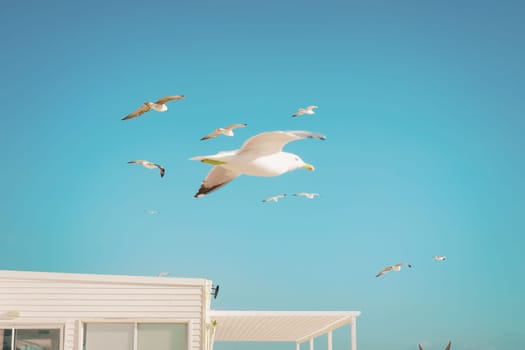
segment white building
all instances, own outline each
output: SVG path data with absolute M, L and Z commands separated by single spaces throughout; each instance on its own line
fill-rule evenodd
M 357 311 L 298 312 L 274 311 L 223 311 L 211 310 L 212 282 L 206 279 L 75 274 L 13 271 L 0 271 L 0 350 L 213 350 L 214 343 L 224 341 L 270 342 L 279 341 L 295 343 L 298 350 L 301 343 L 308 342 L 313 350 L 314 338 L 327 334 L 328 350 L 332 350 L 332 330 L 350 324 L 351 350 L 356 350 L 356 319 L 361 313 Z

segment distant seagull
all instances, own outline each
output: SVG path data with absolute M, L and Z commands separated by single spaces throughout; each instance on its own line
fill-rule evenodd
M 166 103 L 171 101 L 184 99 L 184 95 L 178 95 L 174 96 L 167 96 L 162 98 L 155 102 L 146 102 L 139 107 L 139 108 L 122 119 L 123 120 L 128 120 L 133 118 L 138 117 L 152 109 L 158 112 L 166 112 L 168 109 Z
M 145 214 L 146 213 L 150 215 L 158 215 L 160 212 L 156 210 L 145 210 Z
M 311 115 L 315 114 L 314 109 L 319 108 L 318 106 L 312 105 L 305 108 L 299 108 L 298 111 L 291 117 L 298 117 L 305 114 Z
M 160 165 L 156 164 L 146 160 L 131 160 L 133 161 L 129 161 L 128 164 L 140 164 L 149 169 L 151 169 L 158 168 L 160 171 L 160 176 L 163 177 L 165 173 L 165 169 Z
M 225 128 L 217 128 L 211 133 L 201 138 L 201 141 L 210 139 L 216 137 L 220 135 L 230 136 L 230 137 L 234 136 L 233 130 L 237 128 L 243 128 L 247 126 L 247 124 L 243 123 L 239 123 L 241 124 L 232 124 Z
M 166 277 L 170 275 L 170 272 L 160 272 L 158 275 L 158 277 Z
M 313 193 L 299 192 L 301 193 L 296 193 L 292 195 L 295 196 L 300 196 L 305 197 L 309 199 L 312 199 L 317 196 L 317 197 L 320 196 L 318 193 Z
M 436 255 L 438 256 L 434 256 L 433 259 L 433 260 L 438 261 L 445 261 L 447 259 L 446 256 Z
M 409 267 L 410 269 L 412 266 L 413 265 L 406 263 L 399 263 L 399 264 L 388 266 L 386 267 L 375 276 L 378 277 L 379 277 L 385 274 L 390 271 L 400 271 L 402 266 L 405 265 Z
M 448 344 L 445 349 L 446 350 L 450 350 L 451 345 L 451 341 L 450 340 Z M 423 348 L 419 343 L 418 346 L 419 350 L 423 350 Z
M 261 201 L 264 202 L 271 202 L 269 201 L 277 202 L 278 200 L 283 198 L 286 197 L 286 194 L 281 194 L 267 198 Z

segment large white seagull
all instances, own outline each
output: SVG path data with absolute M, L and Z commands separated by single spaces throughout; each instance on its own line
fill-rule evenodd
M 199 156 L 191 158 L 191 160 L 197 160 L 214 166 L 202 183 L 200 188 L 194 197 L 198 198 L 222 187 L 240 175 L 244 174 L 246 175 L 268 177 L 277 176 L 287 172 L 303 168 L 310 170 L 314 170 L 313 166 L 304 162 L 298 155 L 282 151 L 283 147 L 289 142 L 307 138 L 311 138 L 324 140 L 325 136 L 316 133 L 305 131 L 273 131 L 261 133 L 252 137 L 245 142 L 240 149 L 231 151 L 220 152 L 213 155 Z

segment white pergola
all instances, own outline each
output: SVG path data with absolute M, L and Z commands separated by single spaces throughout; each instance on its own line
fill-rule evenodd
M 314 350 L 314 338 L 326 334 L 328 338 L 328 350 L 332 350 L 332 331 L 346 325 L 350 324 L 351 344 L 351 350 L 357 350 L 356 327 L 356 318 L 362 313 L 358 311 L 224 311 L 210 310 L 210 320 L 214 325 L 211 337 L 210 350 L 213 350 L 213 341 L 252 342 L 296 342 L 296 350 L 300 350 L 300 343 L 309 342 L 310 350 Z

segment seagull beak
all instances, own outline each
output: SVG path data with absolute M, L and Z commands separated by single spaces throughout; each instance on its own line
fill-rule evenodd
M 310 164 L 306 164 L 304 165 L 303 166 L 303 167 L 310 171 L 314 171 L 315 169 L 316 168 L 312 165 Z

